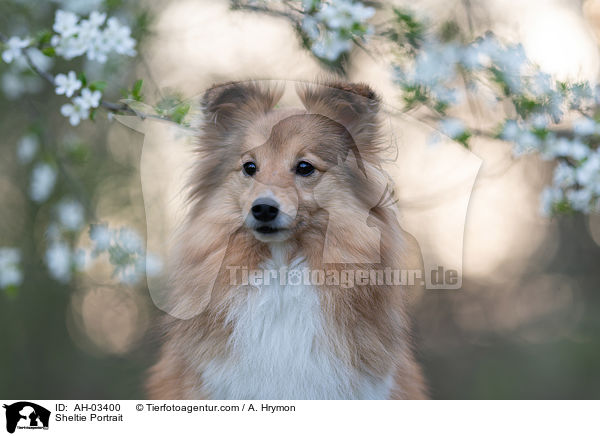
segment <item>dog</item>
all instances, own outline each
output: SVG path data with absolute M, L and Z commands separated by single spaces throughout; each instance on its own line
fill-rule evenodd
M 381 168 L 384 141 L 380 132 L 380 99 L 368 85 L 336 81 L 302 85 L 296 88 L 303 108 L 276 108 L 283 90 L 255 82 L 231 82 L 208 89 L 202 99 L 202 114 L 198 129 L 197 159 L 190 182 L 190 213 L 178 234 L 170 270 L 169 309 L 161 328 L 163 339 L 159 360 L 150 370 L 146 389 L 152 399 L 425 399 L 427 394 L 421 369 L 415 360 L 406 306 L 409 287 L 370 278 L 385 270 L 418 267 L 419 255 L 415 255 L 410 236 L 400 229 L 390 180 Z M 362 271 L 361 280 L 341 284 L 349 269 Z M 297 276 L 318 277 L 312 282 Z

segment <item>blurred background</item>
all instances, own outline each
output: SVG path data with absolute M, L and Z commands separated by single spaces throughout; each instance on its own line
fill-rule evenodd
M 468 150 L 446 137 L 431 143 L 436 131 L 423 113 L 406 107 L 390 66 L 397 52 L 383 44 L 367 51 L 356 48 L 329 63 L 309 50 L 287 16 L 262 10 L 266 3 L 190 0 L 120 2 L 116 0 L 58 0 L 50 1 L 4 0 L 0 5 L 0 33 L 4 35 L 36 35 L 53 25 L 57 8 L 85 16 L 98 10 L 129 24 L 137 53 L 113 58 L 99 63 L 97 59 L 59 60 L 40 49 L 51 74 L 73 70 L 86 73 L 83 87 L 102 89 L 103 101 L 136 101 L 172 118 L 213 83 L 251 78 L 296 81 L 312 80 L 332 71 L 349 80 L 369 82 L 380 94 L 398 140 L 399 158 L 389 169 L 398 185 L 403 225 L 414 234 L 433 264 L 451 265 L 463 272 L 461 290 L 426 290 L 411 298 L 417 352 L 435 399 L 587 399 L 600 397 L 600 215 L 575 213 L 546 218 L 540 214 L 540 193 L 552 180 L 553 164 L 534 154 L 516 158 L 505 140 L 474 135 Z M 150 120 L 132 122 L 111 114 L 110 107 L 91 109 L 92 120 L 73 126 L 60 110 L 66 99 L 26 64 L 1 63 L 0 122 L 0 247 L 18 247 L 19 262 L 11 262 L 12 251 L 0 255 L 0 268 L 6 270 L 0 293 L 0 398 L 129 399 L 142 398 L 145 372 L 155 359 L 158 347 L 153 327 L 160 312 L 152 301 L 150 255 L 167 239 L 173 216 L 164 217 L 154 194 L 173 184 L 191 146 L 186 122 L 164 128 L 147 143 Z M 419 2 L 385 2 L 387 6 L 408 7 L 435 29 L 451 24 L 468 37 L 491 31 L 505 42 L 521 43 L 529 58 L 557 80 L 597 82 L 599 70 L 600 0 L 428 0 Z M 484 89 L 479 100 L 455 107 L 455 114 L 477 127 L 492 124 L 502 110 L 487 103 Z M 6 278 L 12 264 L 18 263 L 20 280 Z M 443 176 L 449 166 L 455 170 L 456 185 Z M 387 20 L 379 8 L 373 19 Z M 152 265 L 160 270 L 160 255 Z

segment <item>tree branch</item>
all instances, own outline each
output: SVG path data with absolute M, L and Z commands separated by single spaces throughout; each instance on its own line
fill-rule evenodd
M 168 117 L 152 114 L 146 114 L 134 110 L 126 104 L 121 102 L 117 103 L 103 99 L 99 102 L 101 107 L 111 113 L 122 115 L 127 115 L 136 116 L 142 119 L 149 118 L 153 118 L 168 121 L 172 121 Z M 23 49 L 22 52 L 28 66 L 40 77 L 53 87 L 56 86 L 54 77 L 49 73 L 39 68 L 32 59 L 29 52 L 34 47 L 30 46 Z M 0 32 L 0 41 L 4 43 L 8 42 L 8 37 Z
M 261 6 L 246 4 L 238 0 L 233 0 L 231 8 L 234 10 L 245 10 L 253 12 L 257 12 L 262 13 L 276 17 L 282 18 L 286 18 L 293 22 L 298 22 L 298 17 L 293 14 L 283 11 Z

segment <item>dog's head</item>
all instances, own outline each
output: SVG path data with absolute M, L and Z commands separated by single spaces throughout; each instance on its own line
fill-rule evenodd
M 257 240 L 264 242 L 284 241 L 298 236 L 304 232 L 316 232 L 324 236 L 330 214 L 327 209 L 334 208 L 350 215 L 372 203 L 374 191 L 380 189 L 361 182 L 367 179 L 368 167 L 375 165 L 379 145 L 377 119 L 379 99 L 367 85 L 336 83 L 300 86 L 297 91 L 304 105 L 304 109 L 274 109 L 281 95 L 281 91 L 252 82 L 241 82 L 215 86 L 207 91 L 203 100 L 203 120 L 200 137 L 200 163 L 193 182 L 193 193 L 204 215 L 250 232 Z

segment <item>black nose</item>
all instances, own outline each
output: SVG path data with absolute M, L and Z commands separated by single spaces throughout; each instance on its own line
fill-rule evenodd
M 278 205 L 275 201 L 265 198 L 258 198 L 253 204 L 252 209 L 251 207 L 252 214 L 256 220 L 264 222 L 273 221 L 271 220 L 275 219 L 279 212 Z

